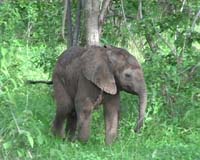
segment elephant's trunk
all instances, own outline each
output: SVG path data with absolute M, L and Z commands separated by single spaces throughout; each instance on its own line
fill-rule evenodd
M 145 114 L 147 103 L 147 95 L 146 86 L 144 89 L 143 88 L 139 94 L 139 116 L 135 130 L 135 132 L 136 132 L 138 133 L 143 125 L 143 121 L 144 121 Z

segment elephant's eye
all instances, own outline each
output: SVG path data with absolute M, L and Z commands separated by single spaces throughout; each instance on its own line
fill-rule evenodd
M 127 78 L 131 78 L 131 75 L 127 73 L 125 73 L 125 77 Z

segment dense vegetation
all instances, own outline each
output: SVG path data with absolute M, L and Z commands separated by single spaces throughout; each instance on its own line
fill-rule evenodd
M 199 0 L 187 1 L 186 2 L 173 0 L 167 1 L 155 0 L 143 2 L 142 11 L 142 15 L 138 16 L 138 1 L 119 1 L 115 0 L 110 8 L 103 31 L 101 42 L 104 44 L 111 44 L 125 48 L 135 55 L 141 63 L 144 71 L 148 89 L 148 109 L 144 128 L 141 134 L 136 135 L 133 130 L 137 115 L 137 97 L 124 93 L 121 94 L 121 110 L 122 114 L 120 124 L 119 136 L 115 143 L 111 146 L 104 145 L 104 124 L 101 109 L 93 114 L 92 133 L 89 141 L 86 145 L 79 142 L 72 143 L 67 141 L 63 141 L 52 136 L 50 130 L 51 122 L 55 113 L 55 105 L 52 96 L 52 87 L 45 85 L 28 85 L 25 83 L 27 79 L 51 79 L 52 69 L 57 57 L 65 48 L 65 44 L 61 36 L 61 29 L 63 5 L 60 0 L 48 1 L 12 1 L 6 0 L 0 4 L 0 159 L 10 160 L 13 159 L 87 159 L 106 159 L 133 159 L 138 160 L 145 159 L 168 160 L 181 159 L 196 160 L 200 159 L 200 53 L 200 32 L 199 15 L 198 15 L 200 4 Z

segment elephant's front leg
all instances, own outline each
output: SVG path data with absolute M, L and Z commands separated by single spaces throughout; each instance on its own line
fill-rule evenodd
M 119 94 L 115 95 L 106 95 L 104 99 L 104 114 L 106 129 L 106 138 L 105 140 L 107 144 L 111 144 L 115 139 L 117 136 L 117 132 L 119 116 L 119 107 L 120 103 L 119 98 Z
M 77 133 L 78 139 L 84 142 L 86 142 L 88 140 L 90 133 L 90 125 L 91 115 L 93 107 L 91 101 L 88 99 L 84 100 L 86 101 L 80 101 L 80 103 L 77 103 L 76 107 L 77 117 Z

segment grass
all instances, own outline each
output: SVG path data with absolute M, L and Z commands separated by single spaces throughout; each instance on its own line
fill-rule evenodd
M 105 145 L 104 140 L 104 126 L 102 108 L 94 112 L 91 127 L 92 132 L 88 143 L 84 144 L 76 141 L 74 143 L 56 138 L 50 133 L 51 124 L 55 114 L 55 104 L 52 95 L 52 88 L 46 85 L 28 85 L 23 82 L 33 74 L 33 79 L 40 76 L 45 77 L 39 69 L 34 68 L 30 62 L 28 58 L 19 52 L 11 60 L 7 61 L 1 69 L 2 77 L 0 77 L 1 86 L 0 91 L 0 160 L 19 160 L 23 159 L 46 160 L 44 159 L 53 160 L 94 160 L 147 160 L 200 160 L 200 125 L 199 116 L 200 111 L 198 107 L 194 107 L 196 103 L 182 116 L 173 116 L 169 117 L 166 112 L 162 108 L 166 107 L 160 96 L 157 92 L 158 88 L 151 84 L 151 80 L 147 81 L 149 88 L 148 111 L 144 129 L 141 134 L 135 134 L 133 130 L 137 117 L 137 97 L 124 93 L 121 94 L 121 110 L 122 114 L 120 122 L 120 127 L 117 140 L 110 146 Z
M 73 143 L 53 137 L 50 131 L 51 122 L 55 113 L 55 107 L 54 102 L 51 96 L 50 89 L 46 86 L 39 85 L 37 86 L 26 86 L 16 89 L 12 94 L 12 100 L 4 104 L 1 108 L 0 117 L 1 115 L 0 143 L 1 147 L 0 152 L 0 159 L 10 160 L 13 159 L 61 159 L 80 160 L 85 159 L 90 160 L 94 159 L 105 160 L 116 160 L 120 159 L 135 160 L 149 159 L 162 160 L 185 159 L 198 160 L 200 157 L 200 142 L 199 129 L 192 128 L 187 130 L 177 126 L 165 124 L 164 122 L 159 122 L 159 118 L 157 117 L 153 120 L 147 122 L 146 126 L 141 134 L 137 135 L 133 132 L 134 123 L 137 115 L 130 113 L 126 113 L 126 109 L 123 110 L 122 117 L 120 124 L 119 134 L 118 138 L 114 144 L 110 146 L 106 146 L 104 143 L 104 126 L 102 114 L 102 109 L 101 109 L 93 114 L 92 131 L 89 142 L 85 144 L 78 142 Z M 126 102 L 122 102 L 122 106 L 128 104 L 128 103 L 133 104 L 131 95 L 123 94 L 122 99 L 126 98 Z

